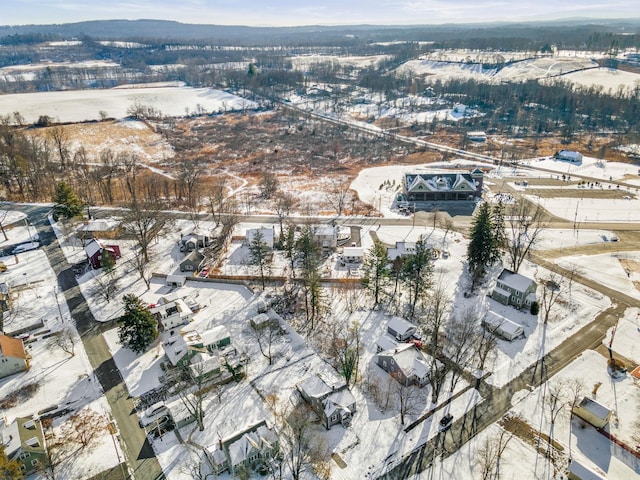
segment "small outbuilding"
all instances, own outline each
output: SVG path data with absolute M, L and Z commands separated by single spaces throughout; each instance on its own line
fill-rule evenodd
M 410 339 L 412 335 L 416 334 L 416 326 L 404 319 L 396 316 L 391 318 L 388 323 L 387 328 L 387 332 L 395 339 L 400 342 L 404 342 Z
M 102 262 L 103 256 L 108 255 L 112 258 L 114 262 L 121 257 L 120 247 L 117 245 L 107 245 L 96 239 L 91 239 L 85 246 L 85 251 L 87 258 L 94 269 L 102 268 Z
M 168 287 L 176 288 L 184 286 L 186 282 L 186 276 L 182 275 L 167 275 L 165 283 Z
M 613 414 L 612 410 L 596 401 L 588 397 L 584 397 L 580 403 L 572 408 L 572 413 L 586 421 L 596 428 L 602 428 L 609 422 L 611 417 Z
M 562 161 L 573 163 L 582 163 L 583 156 L 580 152 L 567 150 L 561 150 L 554 155 L 555 159 Z
M 352 263 L 350 264 L 358 263 L 362 263 L 364 256 L 364 247 L 344 247 L 342 258 L 345 263 Z
M 487 330 L 494 334 L 499 336 L 509 341 L 511 341 L 524 336 L 524 328 L 520 325 L 503 316 L 491 311 L 489 311 L 483 319 L 482 322 L 482 326 Z

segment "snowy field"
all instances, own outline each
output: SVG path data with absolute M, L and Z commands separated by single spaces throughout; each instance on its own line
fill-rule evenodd
M 615 352 L 630 360 L 640 366 L 640 309 L 636 308 L 630 308 L 625 311 L 624 316 L 618 320 L 617 327 L 611 327 L 602 343 L 608 347 L 611 342 L 611 336 L 615 330 L 612 347 Z
M 181 116 L 199 111 L 213 113 L 256 108 L 256 103 L 222 91 L 206 88 L 192 88 L 183 86 L 179 87 L 117 88 L 105 90 L 86 90 L 0 95 L 0 111 L 9 112 L 19 112 L 30 123 L 37 121 L 41 115 L 47 115 L 59 122 L 80 122 L 100 119 L 100 111 L 106 112 L 109 117 L 122 118 L 127 116 L 127 110 L 136 104 L 152 107 L 169 116 Z
M 364 68 L 374 68 L 389 57 L 386 55 L 359 56 L 314 55 L 300 55 L 291 57 L 290 58 L 293 70 L 304 71 L 312 70 L 314 66 L 325 64 L 337 65 L 341 67 L 347 67 L 363 69 Z

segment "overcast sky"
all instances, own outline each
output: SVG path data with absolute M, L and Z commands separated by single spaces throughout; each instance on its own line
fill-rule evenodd
M 187 23 L 224 24 L 264 26 L 356 24 L 425 24 L 536 20 L 548 20 L 581 17 L 601 18 L 640 18 L 640 0 L 384 0 L 116 0 L 110 1 L 72 0 L 0 0 L 0 25 L 64 23 L 100 19 L 157 19 L 174 20 Z

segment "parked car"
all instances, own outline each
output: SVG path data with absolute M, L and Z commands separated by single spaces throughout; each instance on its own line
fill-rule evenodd
M 18 245 L 12 250 L 12 254 L 14 255 L 25 252 L 37 249 L 40 247 L 40 243 L 36 241 L 34 242 L 30 242 Z
M 451 414 L 447 414 L 440 420 L 439 425 L 439 431 L 444 432 L 442 431 L 447 431 L 451 426 L 453 421 L 453 417 Z
M 167 408 L 163 402 L 159 402 L 154 404 L 149 407 L 143 412 L 139 421 L 140 427 L 145 427 L 150 425 L 157 420 L 159 421 L 162 416 L 166 416 L 168 412 Z

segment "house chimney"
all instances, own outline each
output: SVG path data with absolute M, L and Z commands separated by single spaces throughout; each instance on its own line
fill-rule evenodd
M 222 442 L 221 438 L 219 438 L 219 449 L 221 450 L 223 449 Z

